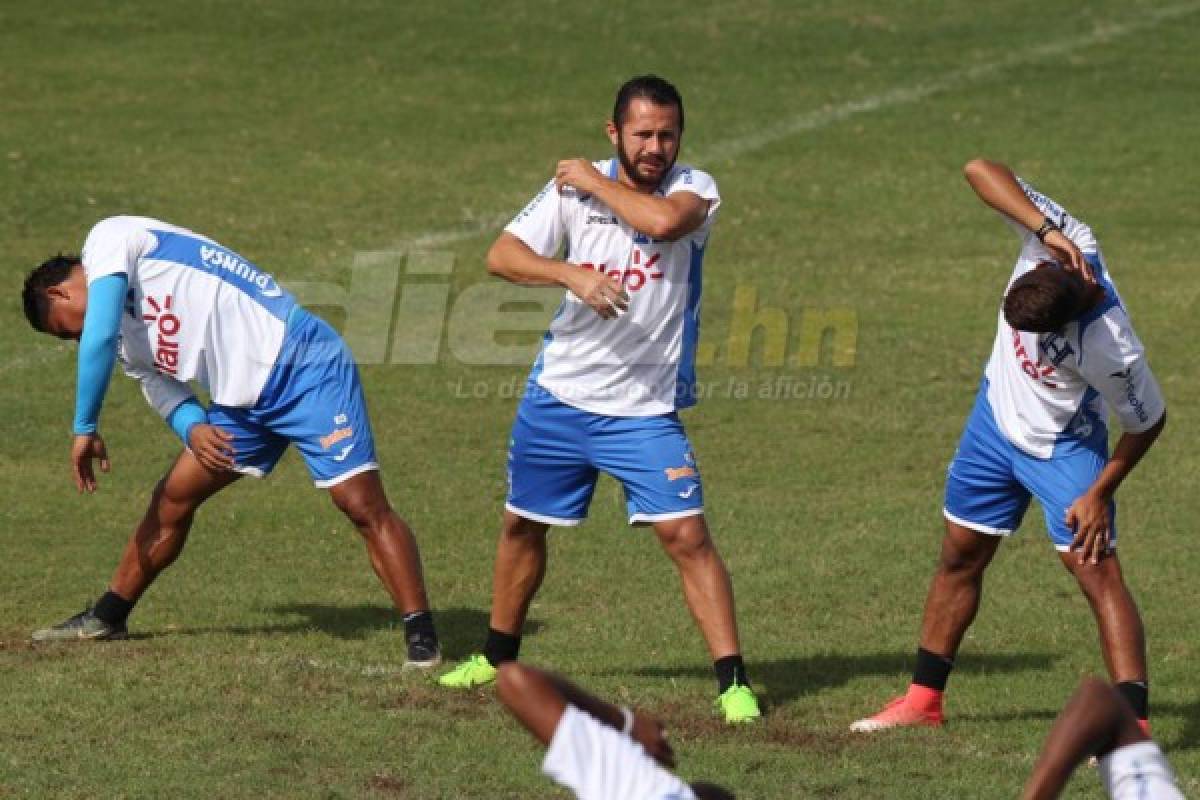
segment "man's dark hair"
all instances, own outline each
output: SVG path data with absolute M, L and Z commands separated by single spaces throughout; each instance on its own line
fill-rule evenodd
M 1057 265 L 1043 264 L 1021 276 L 1011 285 L 1004 299 L 1003 308 L 1004 317 L 1011 327 L 1020 331 L 1042 333 L 1059 332 L 1080 313 L 1085 297 L 1085 289 L 1080 281 L 1074 280 Z
M 59 255 L 49 259 L 33 270 L 26 278 L 22 292 L 24 312 L 34 330 L 45 333 L 45 322 L 49 304 L 47 289 L 63 282 L 75 266 L 82 262 L 78 256 Z
M 615 126 L 620 130 L 624 116 L 633 100 L 639 98 L 650 100 L 654 105 L 667 106 L 675 106 L 678 110 L 680 132 L 684 127 L 684 110 L 682 98 L 678 91 L 671 83 L 656 75 L 642 75 L 630 79 L 620 87 L 615 100 L 612 119 Z

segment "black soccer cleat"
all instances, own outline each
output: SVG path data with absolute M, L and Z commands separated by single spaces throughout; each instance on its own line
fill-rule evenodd
M 31 636 L 33 642 L 103 641 L 122 640 L 129 638 L 125 624 L 114 625 L 100 619 L 93 614 L 94 606 L 89 606 L 83 611 L 56 625 L 34 631 Z
M 415 633 L 408 636 L 406 641 L 407 651 L 407 658 L 403 667 L 403 671 L 418 670 L 430 670 L 440 665 L 442 660 L 439 644 L 436 636 L 419 633 Z

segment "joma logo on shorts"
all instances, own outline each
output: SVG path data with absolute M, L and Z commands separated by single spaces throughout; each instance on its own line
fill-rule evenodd
M 320 438 L 319 442 L 323 449 L 327 450 L 335 444 L 353 436 L 353 429 L 349 427 L 345 427 L 336 429 L 329 434 Z
M 143 312 L 142 318 L 145 322 L 154 324 L 155 335 L 151 338 L 151 345 L 153 349 L 155 365 L 159 372 L 174 376 L 178 373 L 179 347 L 177 336 L 181 329 L 181 322 L 178 316 L 172 312 L 173 298 L 170 294 L 160 300 L 151 296 L 144 299 L 150 310 Z

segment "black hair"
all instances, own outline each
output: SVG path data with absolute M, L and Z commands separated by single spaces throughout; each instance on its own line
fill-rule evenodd
M 673 106 L 678 109 L 680 132 L 684 127 L 684 108 L 680 93 L 671 83 L 656 75 L 650 74 L 633 77 L 624 83 L 618 91 L 614 105 L 612 120 L 614 125 L 619 129 L 623 122 L 623 118 L 633 100 L 637 98 L 647 99 L 656 105 L 665 106 Z
M 45 323 L 50 301 L 46 290 L 63 282 L 75 266 L 81 264 L 81 259 L 77 256 L 60 254 L 49 259 L 29 273 L 25 281 L 22 293 L 24 312 L 31 326 L 38 332 L 46 333 Z
M 1079 315 L 1085 299 L 1084 287 L 1077 281 L 1071 280 L 1057 264 L 1031 270 L 1014 281 L 1004 298 L 1003 311 L 1006 321 L 1015 330 L 1039 333 L 1059 332 L 1073 319 Z

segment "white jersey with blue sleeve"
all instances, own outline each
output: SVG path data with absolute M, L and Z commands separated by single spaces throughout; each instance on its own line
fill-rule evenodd
M 129 290 L 121 324 L 119 357 L 126 372 L 139 380 L 149 402 L 164 418 L 190 394 L 186 384 L 194 380 L 206 388 L 214 403 L 235 408 L 253 408 L 281 351 L 288 315 L 297 304 L 268 274 L 213 240 L 181 227 L 147 217 L 123 216 L 104 219 L 89 232 L 81 256 L 88 283 L 118 272 L 128 276 Z
M 1102 302 L 1057 333 L 1032 333 L 1013 330 L 1000 311 L 994 348 L 986 368 L 987 398 L 1000 431 L 1019 449 L 1040 459 L 1070 450 L 1080 442 L 1104 436 L 1110 408 L 1124 432 L 1143 432 L 1159 422 L 1166 405 L 1129 317 L 1108 271 L 1093 231 L 1052 200 L 1020 180 L 1027 197 L 1073 241 L 1091 265 L 1106 293 Z M 1022 237 L 1021 249 L 1008 285 L 1041 263 L 1054 258 L 1051 252 L 1028 230 L 1005 216 Z
M 676 165 L 668 172 L 656 193 L 662 196 L 689 191 L 710 202 L 706 220 L 697 230 L 674 241 L 657 241 L 633 229 L 596 197 L 567 188 L 560 192 L 551 180 L 505 229 L 545 258 L 561 257 L 578 266 L 607 273 L 620 281 L 630 296 L 629 310 L 615 319 L 605 320 L 569 291 L 551 323 L 531 378 L 561 401 L 584 411 L 612 416 L 639 417 L 666 413 L 695 404 L 695 355 L 699 326 L 702 257 L 721 201 L 715 183 L 709 175 L 686 165 Z M 619 162 L 615 158 L 593 164 L 599 171 L 615 179 Z
M 568 703 L 556 728 L 542 764 L 543 773 L 572 791 L 579 800 L 696 800 L 693 790 L 680 779 L 656 763 L 636 741 Z

